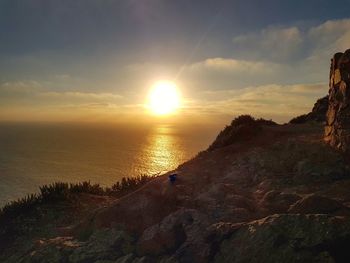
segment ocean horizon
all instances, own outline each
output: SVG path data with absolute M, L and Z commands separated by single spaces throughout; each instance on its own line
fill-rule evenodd
M 127 176 L 135 176 L 143 174 L 150 175 L 161 174 L 174 169 L 180 164 L 195 156 L 200 151 L 205 150 L 214 139 L 218 131 L 218 127 L 213 127 L 209 125 L 168 125 L 164 124 L 144 126 L 121 125 L 66 124 L 58 123 L 0 123 L 0 206 L 24 196 L 38 191 L 39 186 L 59 181 L 76 183 L 74 182 L 88 181 L 105 186 L 109 186 Z

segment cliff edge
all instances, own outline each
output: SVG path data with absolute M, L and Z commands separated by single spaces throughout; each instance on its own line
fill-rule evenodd
M 324 123 L 315 121 L 295 124 L 278 125 L 272 122 L 245 116 L 237 118 L 221 132 L 208 150 L 200 153 L 194 158 L 178 167 L 176 181 L 172 183 L 168 181 L 168 174 L 157 177 L 130 193 L 117 197 L 78 192 L 76 202 L 64 208 L 67 203 L 54 203 L 40 218 L 40 227 L 30 214 L 14 217 L 6 224 L 0 224 L 0 237 L 4 240 L 12 224 L 30 226 L 18 232 L 15 238 L 2 245 L 1 262 L 175 262 L 350 262 L 350 167 L 345 154 L 332 144 L 324 143 Z M 334 98 L 330 90 L 329 101 L 332 108 Z M 57 221 L 53 219 L 51 210 L 55 210 Z M 330 112 L 328 108 L 327 121 L 328 127 Z M 56 210 L 63 209 L 64 213 L 60 214 Z

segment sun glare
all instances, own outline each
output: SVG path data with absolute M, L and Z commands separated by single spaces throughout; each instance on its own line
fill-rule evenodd
M 180 104 L 180 98 L 179 93 L 175 84 L 175 83 L 168 81 L 161 81 L 154 84 L 150 92 L 148 105 L 152 112 L 157 115 L 164 115 L 169 114 L 175 112 L 178 108 Z

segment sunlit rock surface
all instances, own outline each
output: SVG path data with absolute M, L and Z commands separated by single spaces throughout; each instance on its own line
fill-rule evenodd
M 332 146 L 344 152 L 349 153 L 350 149 L 350 109 L 349 105 L 350 101 L 350 48 L 343 53 L 336 53 L 333 57 L 331 61 L 329 88 L 329 107 L 327 113 L 327 121 L 325 129 L 325 141 L 329 143 Z

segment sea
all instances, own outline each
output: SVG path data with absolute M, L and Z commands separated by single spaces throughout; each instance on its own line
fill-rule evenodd
M 180 164 L 194 157 L 198 152 L 206 149 L 215 138 L 220 129 L 220 126 L 206 125 L 186 125 L 160 124 L 142 125 L 69 123 L 0 123 L 0 207 L 9 202 L 31 193 L 36 193 L 41 185 L 60 181 L 65 182 L 73 182 L 89 181 L 93 183 L 98 183 L 103 186 L 109 186 L 127 176 L 135 176 L 143 174 L 152 175 L 161 174 L 174 169 Z

